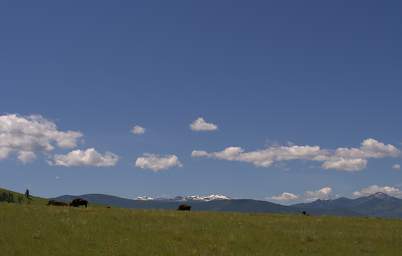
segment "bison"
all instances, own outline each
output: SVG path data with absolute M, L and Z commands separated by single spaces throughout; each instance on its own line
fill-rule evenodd
M 53 200 L 49 200 L 47 205 L 50 206 L 68 206 L 68 204 L 64 202 L 61 202 Z
M 80 198 L 76 198 L 78 199 L 74 199 L 70 204 L 70 206 L 75 207 L 85 206 L 86 209 L 88 206 L 88 201 Z
M 177 210 L 180 211 L 191 211 L 191 208 L 193 208 L 189 205 L 183 204 L 179 206 Z

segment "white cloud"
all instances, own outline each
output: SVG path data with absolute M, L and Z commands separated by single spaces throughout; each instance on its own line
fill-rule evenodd
M 181 163 L 176 155 L 168 155 L 162 156 L 154 154 L 145 154 L 141 157 L 137 158 L 136 163 L 135 161 L 135 166 L 140 168 L 143 169 L 149 169 L 155 172 L 160 172 L 158 171 L 166 170 L 173 167 L 182 167 Z
M 266 149 L 248 152 L 245 152 L 245 150 L 239 147 L 229 147 L 219 152 L 215 152 L 209 153 L 205 151 L 193 151 L 192 154 L 193 157 L 206 157 L 232 161 L 238 161 L 251 163 L 257 166 L 262 167 L 270 167 L 273 163 L 281 161 L 298 160 L 313 160 L 323 154 L 319 146 L 273 146 Z
M 338 148 L 335 153 L 335 157 L 340 157 L 352 159 L 365 158 L 365 159 L 370 158 L 396 157 L 400 155 L 400 151 L 394 146 L 390 144 L 386 145 L 383 143 L 371 138 L 370 138 L 363 141 L 360 148 Z
M 210 153 L 206 152 L 207 151 L 194 150 L 191 155 L 196 158 L 197 157 L 209 157 Z
M 58 130 L 56 124 L 39 115 L 21 116 L 14 114 L 0 115 L 0 160 L 8 158 L 12 154 L 16 154 L 19 160 L 25 163 L 31 161 L 36 158 L 36 153 L 51 153 L 56 147 L 63 148 L 72 148 L 76 147 L 79 139 L 83 136 L 80 132 L 74 131 L 65 131 L 65 132 Z
M 3 147 L 5 148 L 0 147 L 0 160 L 6 159 L 9 155 L 11 151 L 11 149 L 7 148 Z
M 363 169 L 366 168 L 367 164 L 367 160 L 358 158 L 354 159 L 338 158 L 332 158 L 323 163 L 322 166 L 325 169 L 331 169 L 347 171 L 358 171 Z
M 75 150 L 65 155 L 55 155 L 51 164 L 59 166 L 71 167 L 78 166 L 87 166 L 106 167 L 115 166 L 119 160 L 118 156 L 110 152 L 107 152 L 103 155 L 97 152 L 94 148 L 92 148 L 85 150 Z
M 276 196 L 272 196 L 270 199 L 277 201 L 283 202 L 298 201 L 305 201 L 309 202 L 318 200 L 319 199 L 323 200 L 327 200 L 331 198 L 332 194 L 333 191 L 331 187 L 325 187 L 318 190 L 312 191 L 306 191 L 303 195 L 299 195 L 287 192 L 285 192 L 281 194 Z
M 401 168 L 402 167 L 398 164 L 396 164 L 391 167 L 395 170 L 400 170 Z
M 281 194 L 276 196 L 272 196 L 271 199 L 276 201 L 280 201 L 284 202 L 289 201 L 293 201 L 299 199 L 299 196 L 291 193 L 285 192 Z
M 246 162 L 259 167 L 269 167 L 277 162 L 295 160 L 307 160 L 311 161 L 322 162 L 322 168 L 327 169 L 332 169 L 346 171 L 358 171 L 364 169 L 367 165 L 368 159 L 373 158 L 396 157 L 400 155 L 400 151 L 393 145 L 386 145 L 373 139 L 368 139 L 363 141 L 360 148 L 339 148 L 334 151 L 322 149 L 318 146 L 300 146 L 296 145 L 286 146 L 271 146 L 265 149 L 247 152 L 240 147 L 230 147 L 218 152 L 211 152 L 196 150 L 192 152 L 192 157 L 202 157 L 213 158 L 222 160 Z
M 365 154 L 367 158 L 376 158 L 393 157 L 397 157 L 400 155 L 400 151 L 394 146 L 390 144 L 386 145 L 383 143 L 371 138 L 364 140 L 361 146 L 361 149 Z
M 17 158 L 23 163 L 28 163 L 36 159 L 36 154 L 34 152 L 24 151 L 20 151 Z
M 314 201 L 319 199 L 324 200 L 329 200 L 332 194 L 332 188 L 330 187 L 325 187 L 315 191 L 306 191 L 304 196 L 305 200 L 310 201 Z
M 333 155 L 329 156 L 323 164 L 322 167 L 325 169 L 332 169 L 350 171 L 358 171 L 367 167 L 368 159 L 373 158 L 398 157 L 400 155 L 400 151 L 394 146 L 390 144 L 387 145 L 374 139 L 370 138 L 362 141 L 360 148 L 338 148 Z
M 218 129 L 218 126 L 212 123 L 209 123 L 204 120 L 204 118 L 200 117 L 197 119 L 191 124 L 190 125 L 191 130 L 196 131 L 214 131 Z
M 133 134 L 138 135 L 144 134 L 146 131 L 146 129 L 145 128 L 138 125 L 137 125 L 133 127 L 131 131 Z
M 383 193 L 387 194 L 391 196 L 398 197 L 402 197 L 402 192 L 399 188 L 388 186 L 384 186 L 382 187 L 377 185 L 374 185 L 367 187 L 353 193 L 354 196 L 358 197 L 367 196 L 377 193 Z

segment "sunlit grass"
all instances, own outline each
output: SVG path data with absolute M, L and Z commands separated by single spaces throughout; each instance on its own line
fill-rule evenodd
M 2 203 L 0 207 L 0 241 L 1 255 L 44 255 L 70 255 L 179 255 L 402 255 L 402 221 L 367 218 L 315 217 L 289 215 L 277 215 L 164 211 L 148 211 L 121 209 L 108 209 L 101 207 L 76 209 L 67 207 L 51 207 L 39 205 L 22 205 Z

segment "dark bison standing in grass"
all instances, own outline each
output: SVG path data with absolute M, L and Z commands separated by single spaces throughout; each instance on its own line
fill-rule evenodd
M 80 198 L 76 198 L 78 199 L 74 199 L 70 204 L 70 206 L 75 207 L 85 206 L 87 209 L 88 205 L 88 201 Z
M 189 205 L 183 204 L 179 206 L 177 210 L 180 211 L 191 211 L 191 208 L 193 208 Z
M 53 200 L 49 200 L 47 205 L 50 206 L 68 206 L 68 204 L 64 202 L 61 202 Z

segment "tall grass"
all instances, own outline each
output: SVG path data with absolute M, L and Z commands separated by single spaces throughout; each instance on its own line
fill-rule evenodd
M 101 207 L 75 209 L 66 207 L 51 207 L 40 205 L 21 205 L 2 203 L 0 207 L 0 255 L 10 256 L 17 255 L 60 256 L 83 255 L 87 256 L 136 255 L 260 255 L 375 255 L 402 255 L 402 221 L 367 218 L 313 217 L 290 215 L 247 214 L 196 212 L 154 211 L 119 209 L 108 209 Z

